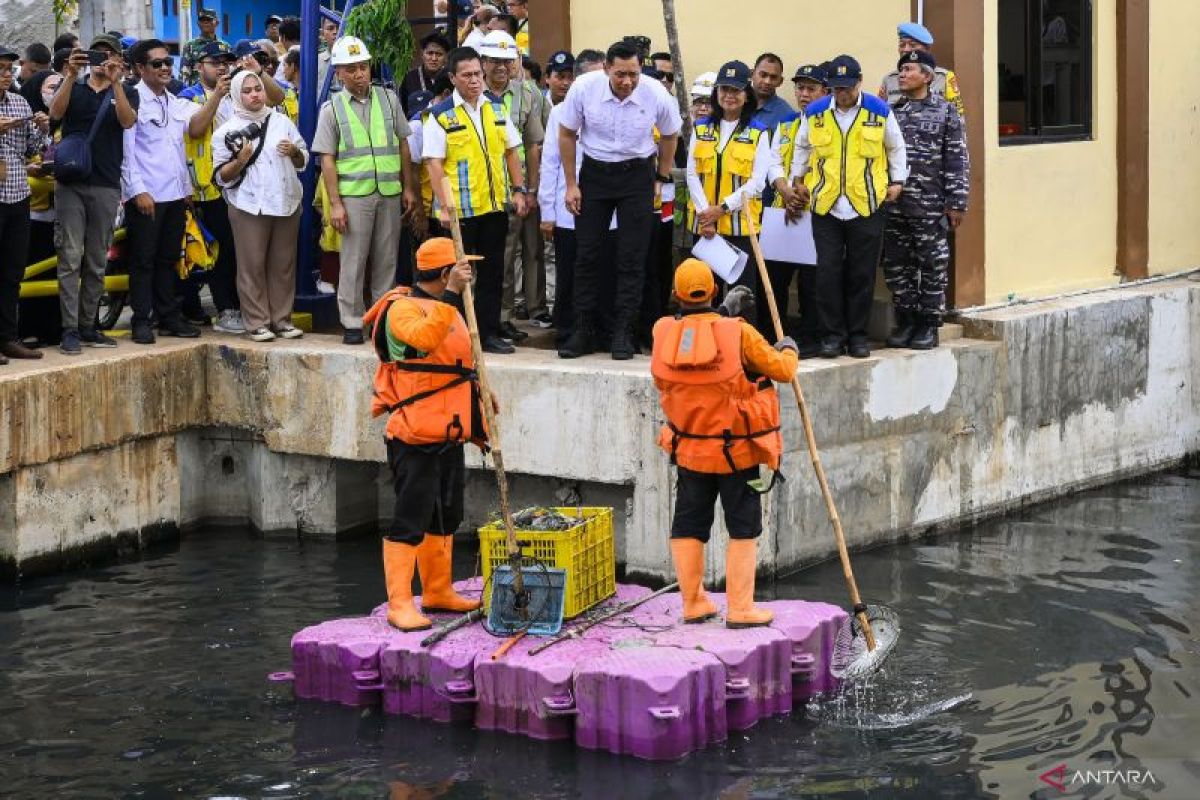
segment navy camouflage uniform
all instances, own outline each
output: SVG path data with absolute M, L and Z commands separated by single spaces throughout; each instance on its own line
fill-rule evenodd
M 898 317 L 906 315 L 927 325 L 938 326 L 945 311 L 945 292 L 948 282 L 949 248 L 947 210 L 966 211 L 969 191 L 969 161 L 962 119 L 952 104 L 943 98 L 931 93 L 923 100 L 903 99 L 893 107 L 907 147 L 910 173 L 898 202 L 889 209 L 884 238 L 884 274 Z

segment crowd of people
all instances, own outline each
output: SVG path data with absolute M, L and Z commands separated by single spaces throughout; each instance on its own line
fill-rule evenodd
M 133 343 L 152 344 L 158 336 L 197 337 L 202 326 L 263 341 L 301 336 L 291 320 L 299 246 L 302 191 L 299 176 L 313 159 L 320 175 L 316 202 L 321 213 L 322 284 L 335 293 L 345 344 L 364 343 L 364 311 L 398 284 L 411 284 L 418 244 L 448 234 L 450 205 L 457 210 L 466 251 L 473 254 L 476 307 L 485 352 L 510 354 L 530 336 L 517 321 L 554 331 L 559 356 L 570 359 L 605 349 L 616 359 L 630 359 L 650 344 L 654 322 L 673 309 L 672 277 L 684 243 L 719 236 L 746 253 L 765 208 L 783 209 L 790 223 L 810 214 L 816 264 L 768 263 L 774 295 L 802 357 L 870 354 L 866 330 L 879 260 L 894 298 L 897 324 L 887 343 L 894 347 L 934 348 L 945 305 L 950 236 L 968 207 L 968 167 L 960 99 L 953 73 L 937 66 L 928 30 L 908 22 L 900 26 L 898 67 L 871 93 L 853 56 L 811 59 L 793 71 L 794 105 L 779 92 L 788 74 L 782 57 L 766 52 L 751 62 L 732 60 L 690 85 L 691 133 L 685 141 L 671 57 L 634 35 L 601 50 L 553 53 L 544 65 L 530 60 L 527 0 L 495 5 L 464 0 L 460 30 L 436 29 L 420 39 L 414 68 L 385 86 L 367 44 L 322 22 L 316 80 L 331 87 L 310 143 L 297 130 L 301 37 L 300 19 L 269 16 L 262 40 L 223 41 L 215 14 L 199 11 L 200 36 L 184 44 L 177 64 L 164 41 L 99 34 L 83 50 L 74 38 L 0 52 L 0 358 L 40 358 L 19 332 L 18 301 L 25 266 L 57 255 L 59 348 L 69 354 L 117 344 L 95 323 L 115 228 L 125 228 Z M 198 283 L 179 268 L 181 248 L 196 226 L 211 245 L 206 279 L 215 316 L 204 309 Z M 742 315 L 770 340 L 775 337 L 753 260 L 734 281 L 756 298 Z

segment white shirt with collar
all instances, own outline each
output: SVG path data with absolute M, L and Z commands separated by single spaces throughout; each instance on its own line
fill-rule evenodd
M 191 117 L 200 110 L 201 105 L 180 98 L 166 91 L 158 96 L 141 81 L 134 87 L 140 96 L 136 123 L 124 131 L 123 138 L 124 151 L 122 166 L 122 201 L 127 200 L 147 192 L 156 203 L 170 202 L 190 197 L 193 190 L 188 170 L 184 146 L 184 135 Z
M 908 177 L 907 155 L 904 138 L 894 113 L 889 113 L 886 118 L 885 126 L 884 145 L 888 155 L 889 180 L 894 183 L 903 183 Z M 812 151 L 808 133 L 808 118 L 806 115 L 798 130 L 789 182 L 794 178 L 803 176 L 808 172 Z M 861 110 L 863 94 L 860 89 L 857 104 L 845 110 L 838 107 L 832 96 L 829 105 L 843 134 L 847 133 Z M 838 198 L 830 212 L 837 219 L 850 220 L 859 216 L 844 193 Z
M 277 217 L 289 217 L 299 209 L 303 196 L 303 189 L 298 175 L 308 163 L 309 155 L 306 142 L 286 114 L 273 111 L 264 121 L 266 128 L 261 150 L 257 159 L 236 178 L 231 185 L 216 175 L 216 183 L 222 187 L 225 200 L 232 206 L 248 214 Z M 247 120 L 233 116 L 214 133 L 212 144 L 213 163 L 217 171 L 235 157 L 225 145 L 225 134 L 249 125 Z M 279 154 L 275 148 L 284 140 L 290 140 L 302 153 L 302 164 L 298 168 L 290 159 Z
M 652 136 L 656 125 L 662 137 L 679 134 L 682 122 L 676 101 L 657 80 L 641 77 L 628 98 L 618 99 L 612 92 L 607 74 L 602 69 L 581 76 L 575 80 L 560 107 L 559 123 L 562 128 L 579 133 L 580 146 L 585 156 L 597 161 L 614 162 L 645 158 L 655 155 L 659 149 Z
M 444 159 L 446 155 L 446 131 L 431 112 L 423 124 L 421 148 L 423 159 Z M 481 116 L 482 105 L 489 101 L 482 93 L 474 106 L 467 104 L 456 89 L 451 96 L 455 107 L 462 106 L 466 111 L 469 118 L 485 147 L 487 139 L 483 136 Z M 508 150 L 521 146 L 521 138 L 512 122 L 506 117 L 505 132 Z
M 772 150 L 767 131 L 763 131 L 756 144 L 751 176 L 747 183 L 724 198 L 719 198 L 730 210 L 736 212 L 742 208 L 746 196 L 757 197 L 761 196 L 772 162 Z M 696 136 L 693 129 L 688 153 L 686 173 L 690 199 L 697 213 L 706 210 L 710 205 L 705 192 L 702 179 L 696 171 L 694 154 L 696 143 Z M 718 151 L 723 153 L 727 144 L 739 125 L 739 120 L 730 120 L 720 119 L 719 124 Z
M 542 151 L 541 170 L 539 174 L 538 200 L 541 222 L 550 222 L 557 227 L 571 230 L 575 230 L 575 216 L 566 208 L 565 201 L 566 186 L 558 140 L 560 103 L 550 109 L 546 125 L 546 135 Z M 577 177 L 583 158 L 582 149 L 576 148 L 575 174 Z M 610 225 L 610 230 L 617 230 L 617 214 L 614 210 Z

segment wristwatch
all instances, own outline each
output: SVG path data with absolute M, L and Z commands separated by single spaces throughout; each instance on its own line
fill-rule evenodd
M 720 207 L 725 214 L 730 214 L 731 210 L 728 206 L 726 202 L 721 202 Z
M 656 174 L 656 181 L 660 183 L 667 184 L 673 182 L 673 178 L 668 175 Z
M 518 185 L 512 186 L 512 191 L 516 193 L 526 194 L 527 192 L 526 187 Z

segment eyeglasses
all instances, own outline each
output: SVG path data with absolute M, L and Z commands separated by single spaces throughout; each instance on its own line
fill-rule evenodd
M 148 60 L 145 64 L 152 69 L 160 69 L 166 67 L 171 67 L 173 64 L 173 57 L 169 56 L 164 58 Z
M 663 82 L 673 84 L 675 80 L 674 73 L 661 73 L 660 78 Z

